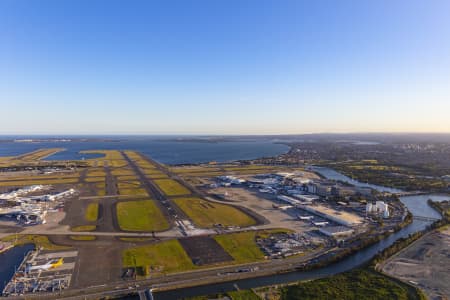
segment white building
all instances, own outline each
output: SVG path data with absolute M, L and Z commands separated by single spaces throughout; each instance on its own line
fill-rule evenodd
M 294 206 L 302 204 L 300 202 L 300 201 L 291 197 L 283 195 L 281 195 L 277 197 L 278 200 L 288 203 Z
M 323 227 L 319 229 L 320 232 L 328 236 L 334 237 L 341 236 L 346 236 L 350 235 L 354 233 L 354 230 L 350 228 L 343 226 L 326 226 L 328 227 Z
M 321 199 L 317 196 L 309 195 L 297 194 L 295 194 L 292 196 L 302 201 L 307 202 L 311 202 L 320 200 Z
M 371 203 L 367 203 L 366 206 L 366 213 L 369 214 L 379 214 L 383 215 L 384 218 L 388 218 L 390 216 L 388 203 L 387 204 L 382 201 L 376 201 L 376 203 L 375 204 Z
M 363 223 L 363 219 L 357 215 L 352 213 L 347 212 L 342 210 L 337 210 L 321 205 L 309 206 L 311 205 L 301 205 L 300 208 L 332 221 L 342 225 L 349 226 L 359 225 Z

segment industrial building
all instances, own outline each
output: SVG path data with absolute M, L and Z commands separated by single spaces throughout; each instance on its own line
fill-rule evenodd
M 320 200 L 320 197 L 312 195 L 295 194 L 292 195 L 292 196 L 302 201 L 307 202 L 312 202 Z
M 277 195 L 277 199 L 284 202 L 289 203 L 291 205 L 296 206 L 301 205 L 301 202 L 298 200 L 288 196 L 282 195 L 278 196 Z
M 357 215 L 343 211 L 338 211 L 328 207 L 321 205 L 309 206 L 311 205 L 301 205 L 300 208 L 307 211 L 342 225 L 348 226 L 352 226 L 364 223 L 363 222 L 363 219 Z
M 326 235 L 331 237 L 346 236 L 350 235 L 354 233 L 354 230 L 345 226 L 326 226 L 328 227 L 323 227 L 319 229 L 320 232 Z

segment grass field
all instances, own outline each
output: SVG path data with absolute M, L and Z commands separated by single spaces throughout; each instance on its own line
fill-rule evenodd
M 71 227 L 71 231 L 76 232 L 93 231 L 97 230 L 95 225 L 79 225 L 81 226 L 77 226 Z
M 90 177 L 105 177 L 106 175 L 105 171 L 103 169 L 99 168 L 88 169 L 87 176 Z
M 124 167 L 128 165 L 127 161 L 124 158 L 120 151 L 114 150 L 91 150 L 87 151 L 82 151 L 79 153 L 99 154 L 103 154 L 104 156 L 100 158 L 98 158 L 88 159 L 89 164 L 93 166 L 95 165 L 100 166 L 104 166 L 103 162 L 107 160 L 107 165 L 110 167 L 118 168 L 119 167 Z
M 1 157 L 0 158 L 0 162 L 8 161 L 9 160 L 14 159 L 14 156 L 3 156 Z
M 162 172 L 158 169 L 154 168 L 141 168 L 142 172 L 147 175 L 153 175 L 162 174 L 166 174 Z
M 186 166 L 188 167 L 171 167 L 168 169 L 172 172 L 181 174 L 184 173 L 191 173 L 204 172 L 221 171 L 221 169 L 216 167 L 206 167 L 194 166 L 196 167 L 190 166 Z
M 136 181 L 138 180 L 134 181 L 122 181 L 117 184 L 119 189 L 128 189 L 137 188 L 141 186 L 141 185 L 140 181 Z
M 119 238 L 121 241 L 130 242 L 145 242 L 153 240 L 153 238 L 149 237 L 123 237 Z
M 29 161 L 40 160 L 59 152 L 66 150 L 63 148 L 45 148 L 43 149 L 39 149 L 32 152 L 21 155 L 16 157 L 16 159 L 25 161 Z
M 124 195 L 137 195 L 148 196 L 148 194 L 145 189 L 141 187 L 141 185 L 140 181 L 133 181 L 129 180 L 131 181 L 126 181 L 118 182 L 118 190 L 119 194 Z
M 96 190 L 97 188 L 96 195 L 99 196 L 105 196 L 106 193 L 105 188 L 105 182 L 99 182 L 95 184 Z
M 134 151 L 125 151 L 125 154 L 140 167 L 143 168 L 156 168 L 156 166 L 151 163 L 144 157 L 140 154 Z
M 179 240 L 169 240 L 156 244 L 136 247 L 125 250 L 122 255 L 122 259 L 123 267 L 135 267 L 134 261 L 136 262 L 136 266 L 153 268 L 154 272 L 163 273 L 169 273 L 189 270 L 195 268 L 192 262 L 178 241 Z
M 215 240 L 232 256 L 237 263 L 243 263 L 262 260 L 264 259 L 264 254 L 256 243 L 256 234 L 255 230 L 250 232 L 243 232 L 228 234 L 219 235 L 215 236 Z
M 162 213 L 156 205 L 154 201 L 150 200 L 136 200 L 138 201 L 117 202 L 117 215 L 119 226 L 122 230 L 129 231 L 161 231 L 169 229 L 169 225 Z
M 241 290 L 237 291 L 233 291 L 227 292 L 227 295 L 233 300 L 258 300 L 262 299 L 258 297 L 253 291 L 249 290 Z
M 89 183 L 90 182 L 103 182 L 105 181 L 105 177 L 87 177 L 86 176 L 85 181 Z
M 53 244 L 48 238 L 47 236 L 41 235 L 23 235 L 17 234 L 19 235 L 11 235 L 0 239 L 2 241 L 13 242 L 14 244 L 15 245 L 34 244 L 38 247 L 39 247 L 45 250 L 64 250 L 71 249 L 71 247 Z
M 96 237 L 95 236 L 87 235 L 73 235 L 69 237 L 71 238 L 70 239 L 77 241 L 92 241 L 96 240 Z
M 141 155 L 134 151 L 127 150 L 123 152 L 130 158 L 130 159 L 134 161 L 138 161 L 142 160 L 142 159 Z
M 118 176 L 117 179 L 119 181 L 126 181 L 130 180 L 133 181 L 137 181 L 139 180 L 137 176 L 135 175 L 121 175 L 123 176 Z
M 290 234 L 295 233 L 295 231 L 288 229 L 278 228 L 274 228 L 276 229 L 259 230 L 256 235 L 256 238 L 265 239 L 269 238 L 271 235 L 283 233 L 285 234 L 289 233 Z
M 145 169 L 151 170 L 152 169 L 156 170 L 157 168 L 157 167 L 149 162 L 144 160 L 139 160 L 141 161 L 135 161 L 138 165 L 140 168 Z
M 81 154 L 85 153 L 88 154 L 102 154 L 105 156 L 104 157 L 92 159 L 93 160 L 122 160 L 124 159 L 122 155 L 119 151 L 115 150 L 86 150 L 84 151 L 80 151 Z
M 146 190 L 142 188 L 136 188 L 132 189 L 123 189 L 119 190 L 119 194 L 122 195 L 139 196 L 148 196 L 148 194 Z
M 111 171 L 112 175 L 117 176 L 128 176 L 135 175 L 135 172 L 133 170 L 129 169 L 115 169 Z
M 128 162 L 125 160 L 113 160 L 109 161 L 109 166 L 116 168 L 120 168 L 128 166 Z
M 192 220 L 197 226 L 209 228 L 216 224 L 221 224 L 225 226 L 239 226 L 244 227 L 256 224 L 255 220 L 243 212 L 231 206 L 208 201 L 197 198 L 189 197 L 187 198 L 182 198 L 174 199 L 175 204 L 181 208 Z
M 157 179 L 153 182 L 168 196 L 175 196 L 186 195 L 190 194 L 190 191 L 182 185 L 176 181 L 171 179 Z
M 212 171 L 210 172 L 204 172 L 186 173 L 180 173 L 180 176 L 187 177 L 213 177 L 220 176 L 228 174 L 227 173 L 219 171 L 214 172 Z
M 99 204 L 97 203 L 89 203 L 87 207 L 85 215 L 85 219 L 89 222 L 93 222 L 97 221 L 98 217 L 99 209 Z

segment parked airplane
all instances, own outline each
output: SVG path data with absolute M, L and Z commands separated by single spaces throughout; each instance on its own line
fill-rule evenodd
M 321 227 L 325 226 L 329 224 L 329 222 L 313 222 L 311 223 L 315 226 Z
M 57 260 L 52 260 L 43 265 L 34 266 L 30 266 L 27 268 L 27 272 L 35 270 L 47 271 L 48 270 L 57 268 L 63 265 L 64 263 L 64 262 L 63 258 L 61 258 Z
M 279 209 L 282 210 L 286 210 L 293 207 L 292 205 L 286 205 L 284 206 L 280 206 Z

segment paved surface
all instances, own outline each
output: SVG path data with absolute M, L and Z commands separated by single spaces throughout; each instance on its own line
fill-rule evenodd
M 238 266 L 224 266 L 161 276 L 137 282 L 120 280 L 120 276 L 122 272 L 121 263 L 122 259 L 121 255 L 124 249 L 138 245 L 155 243 L 157 239 L 151 239 L 143 243 L 122 241 L 117 237 L 153 237 L 153 233 L 144 233 L 122 232 L 114 225 L 115 216 L 114 205 L 121 198 L 117 194 L 117 188 L 108 166 L 106 166 L 106 196 L 94 196 L 82 197 L 72 202 L 74 206 L 69 208 L 69 214 L 74 210 L 74 217 L 84 218 L 84 210 L 82 206 L 92 200 L 98 201 L 101 206 L 100 218 L 97 224 L 99 231 L 91 232 L 70 232 L 69 224 L 63 225 L 58 224 L 65 218 L 65 213 L 50 213 L 48 217 L 48 223 L 26 228 L 24 233 L 31 234 L 43 234 L 48 235 L 51 241 L 57 244 L 72 246 L 78 251 L 78 259 L 74 268 L 72 289 L 62 293 L 66 295 L 84 295 L 88 293 L 99 296 L 96 292 L 108 290 L 118 290 L 122 292 L 129 287 L 133 287 L 136 283 L 142 286 L 154 285 L 161 288 L 165 288 L 171 286 L 192 285 L 223 281 L 266 274 L 283 270 L 303 264 L 319 253 L 310 254 L 285 260 L 266 261 Z M 237 202 L 232 204 L 247 210 L 255 211 L 261 224 L 247 229 L 234 229 L 226 232 L 237 232 L 247 230 L 255 230 L 278 227 L 293 229 L 299 233 L 312 228 L 299 221 L 295 221 L 293 216 L 283 211 L 273 209 L 271 200 L 265 199 L 259 199 L 257 195 L 248 194 L 248 199 L 241 199 Z M 159 205 L 161 209 L 172 223 L 178 218 L 188 219 L 180 209 L 154 184 L 126 154 L 122 152 L 124 157 L 141 181 L 148 193 Z M 207 194 L 187 183 L 177 175 L 172 173 L 165 167 L 152 160 L 147 159 L 160 170 L 189 189 L 193 196 L 206 198 Z M 173 226 L 170 230 L 155 234 L 158 239 L 166 239 L 183 237 L 177 227 Z M 68 238 L 74 235 L 88 235 L 97 237 L 95 241 L 75 241 Z M 236 273 L 237 268 L 259 267 L 259 271 L 244 273 Z M 43 299 L 51 298 L 56 295 L 45 295 Z M 177 217 L 174 216 L 172 211 L 176 211 Z M 212 200 L 222 203 L 231 203 Z
M 296 208 L 292 208 L 285 210 L 277 209 L 273 208 L 273 204 L 278 203 L 268 199 L 276 197 L 268 194 L 264 194 L 244 188 L 217 188 L 209 191 L 213 194 L 227 194 L 226 199 L 228 201 L 221 201 L 208 197 L 208 200 L 224 204 L 237 204 L 255 212 L 264 217 L 268 222 L 267 224 L 255 227 L 260 229 L 273 228 L 287 228 L 299 233 L 315 229 L 318 229 L 313 226 L 307 221 L 298 221 L 296 217 L 298 213 Z

